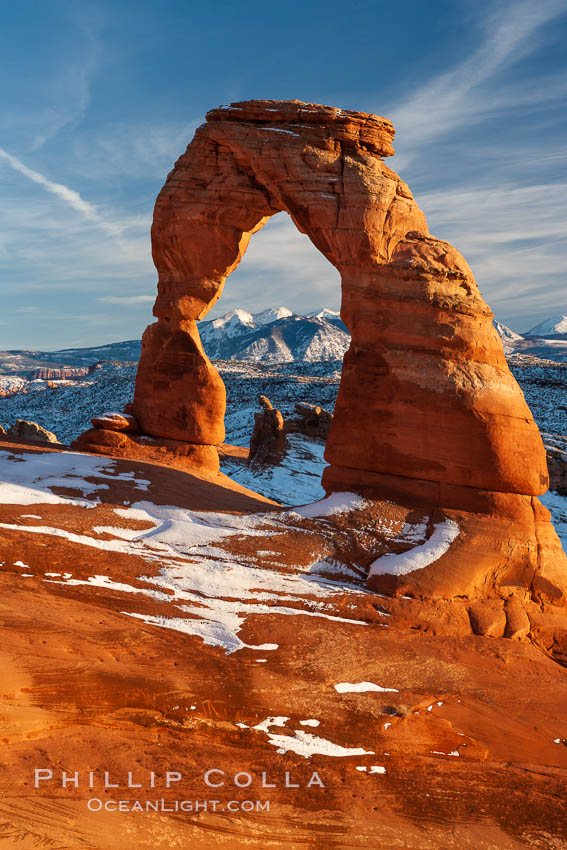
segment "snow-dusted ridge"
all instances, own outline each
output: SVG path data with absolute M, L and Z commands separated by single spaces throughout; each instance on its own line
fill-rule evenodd
M 325 308 L 303 315 L 294 314 L 288 308 L 282 306 L 275 308 L 268 308 L 258 313 L 252 314 L 239 308 L 211 321 L 200 322 L 199 329 L 205 350 L 211 359 L 240 360 L 270 363 L 300 361 L 308 362 L 341 360 L 350 343 L 350 337 L 337 311 Z
M 536 325 L 526 332 L 524 336 L 536 337 L 545 339 L 555 337 L 561 335 L 567 335 L 567 316 L 562 314 L 557 314 L 546 319 Z

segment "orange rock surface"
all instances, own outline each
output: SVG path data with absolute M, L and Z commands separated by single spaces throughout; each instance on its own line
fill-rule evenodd
M 153 462 L 166 466 L 178 469 L 193 470 L 197 469 L 204 474 L 217 474 L 219 470 L 219 456 L 217 447 L 163 438 L 157 438 L 111 430 L 104 428 L 92 428 L 82 434 L 72 443 L 72 447 L 80 451 L 86 451 L 113 457 Z
M 478 850 L 561 847 L 567 843 L 567 679 L 557 651 L 561 623 L 534 601 L 520 610 L 516 593 L 503 600 L 437 600 L 434 618 L 418 599 L 383 598 L 363 586 L 369 560 L 389 550 L 408 524 L 422 524 L 425 513 L 383 501 L 354 499 L 286 511 L 221 476 L 201 476 L 145 462 L 2 443 L 0 502 L 0 713 L 2 745 L 0 780 L 0 847 L 101 850 L 140 850 L 334 847 Z M 12 482 L 21 482 L 22 505 L 13 499 Z M 160 806 L 146 811 L 132 808 L 135 800 Z M 309 784 L 315 772 L 324 785 Z M 194 808 L 174 810 L 184 800 Z M 166 786 L 166 771 L 177 777 Z

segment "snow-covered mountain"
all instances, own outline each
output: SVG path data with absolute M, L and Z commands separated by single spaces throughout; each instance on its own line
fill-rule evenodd
M 493 324 L 501 338 L 505 352 L 510 353 L 514 351 L 517 343 L 523 339 L 522 335 L 515 332 L 507 326 L 497 320 L 493 320 Z
M 563 315 L 554 315 L 544 320 L 532 328 L 524 334 L 525 337 L 545 339 L 567 339 L 567 316 Z
M 561 362 L 567 362 L 567 317 L 563 316 L 555 316 L 548 319 L 536 326 L 529 332 L 523 335 L 515 332 L 505 325 L 494 319 L 493 323 L 501 338 L 504 350 L 507 355 L 517 354 L 530 355 L 540 358 Z M 562 326 L 566 328 L 564 333 L 559 330 Z M 556 329 L 555 333 L 549 332 Z
M 340 319 L 340 315 L 339 311 L 335 311 L 328 308 L 323 308 L 318 311 L 314 311 L 307 313 L 307 317 L 319 318 L 323 318 L 327 319 L 332 320 Z
M 341 360 L 350 343 L 349 334 L 337 311 L 324 308 L 304 316 L 295 314 L 287 308 L 280 306 L 254 314 L 238 309 L 214 320 L 200 323 L 199 329 L 205 350 L 211 359 L 235 360 L 251 360 L 268 363 L 299 361 L 313 362 L 318 361 Z
M 274 321 L 292 316 L 293 314 L 291 310 L 283 306 L 281 306 L 276 308 L 270 307 L 258 313 L 253 314 L 253 320 L 257 326 L 268 324 Z

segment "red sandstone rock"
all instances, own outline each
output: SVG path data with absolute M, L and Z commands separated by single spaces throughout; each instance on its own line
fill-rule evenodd
M 194 321 L 175 321 L 165 319 L 146 328 L 142 341 L 141 361 L 143 365 L 138 369 L 134 401 L 134 413 L 142 431 L 150 435 L 185 441 L 201 445 L 216 445 L 224 440 L 225 389 L 222 380 L 204 352 Z
M 530 599 L 511 583 L 507 595 L 479 603 L 491 612 L 482 635 L 472 636 L 469 610 L 480 600 L 385 599 L 359 589 L 332 599 L 291 594 L 287 585 L 300 564 L 302 577 L 315 558 L 342 557 L 359 564 L 389 528 L 425 518 L 419 511 L 381 501 L 349 513 L 306 519 L 260 500 L 222 475 L 212 481 L 153 464 L 122 459 L 88 475 L 94 490 L 66 503 L 28 505 L 2 504 L 0 592 L 0 658 L 3 767 L 0 773 L 1 847 L 81 847 L 99 850 L 169 850 L 173 847 L 233 850 L 241 847 L 464 848 L 564 847 L 567 834 L 565 709 L 567 694 L 565 663 L 565 614 Z M 195 519 L 217 529 L 231 522 L 243 533 L 218 540 L 208 558 L 238 558 L 234 581 L 228 568 L 224 594 L 211 567 L 209 587 L 184 558 L 177 563 L 153 532 L 168 533 L 135 510 L 142 497 L 147 506 L 174 505 L 186 518 L 185 543 L 191 545 Z M 41 487 L 72 496 L 78 483 L 64 452 L 53 446 L 6 446 L 15 468 L 48 455 L 50 464 L 36 466 Z M 282 734 L 281 743 L 314 739 L 364 753 L 339 758 L 324 750 L 307 758 L 278 745 L 272 734 Z M 244 646 L 231 653 L 214 642 L 216 623 L 236 628 Z M 270 810 L 230 814 L 228 800 L 270 800 Z M 265 602 L 271 584 L 255 583 L 263 571 L 287 579 L 276 602 Z M 118 800 L 164 801 L 159 811 L 111 810 Z M 390 692 L 339 693 L 336 684 L 372 682 Z M 217 810 L 178 811 L 176 802 L 219 799 Z M 225 771 L 226 784 L 212 792 L 203 777 L 212 766 Z M 258 511 L 273 517 L 273 534 L 258 535 Z M 34 784 L 34 768 L 53 770 L 53 781 Z M 326 788 L 305 787 L 314 770 L 320 773 Z M 165 770 L 181 772 L 182 780 L 165 787 Z M 232 777 L 252 775 L 251 788 L 239 789 Z M 528 624 L 529 639 L 505 640 L 497 634 L 520 637 Z M 113 441 L 134 440 L 126 434 L 107 432 Z M 281 728 L 265 722 L 277 716 L 287 718 Z M 241 570 L 251 569 L 249 585 L 241 582 Z M 58 455 L 68 472 L 56 475 Z M 147 540 L 125 541 L 149 533 Z
M 252 236 L 275 212 L 287 211 L 297 226 L 341 273 L 343 297 L 341 315 L 352 334 L 326 450 L 327 467 L 323 482 L 327 491 L 353 489 L 418 506 L 456 521 L 461 533 L 440 559 L 402 576 L 372 577 L 373 587 L 389 584 L 390 592 L 428 597 L 495 593 L 506 570 L 536 597 L 558 605 L 567 584 L 567 561 L 548 518 L 533 497 L 548 489 L 545 448 L 521 392 L 507 366 L 500 340 L 466 261 L 452 246 L 430 236 L 425 219 L 407 186 L 381 159 L 391 154 L 394 129 L 386 118 L 295 101 L 248 101 L 211 111 L 169 176 L 156 202 L 152 232 L 153 257 L 159 274 L 158 295 L 154 309 L 158 322 L 145 330 L 133 409 L 144 433 L 213 447 L 223 439 L 224 391 L 222 381 L 204 354 L 195 325 L 219 299 L 227 276 L 238 266 Z
M 333 415 L 319 406 L 303 402 L 295 404 L 293 415 L 285 419 L 284 426 L 286 433 L 301 433 L 309 437 L 323 441 L 327 439 L 333 419 Z
M 255 424 L 250 443 L 249 458 L 250 463 L 254 465 L 275 465 L 281 462 L 286 452 L 287 446 L 284 429 L 284 420 L 280 411 L 274 408 L 269 399 L 264 395 L 259 395 L 258 400 L 263 412 L 255 414 Z
M 96 428 L 122 432 L 137 432 L 139 428 L 135 417 L 130 414 L 122 414 L 114 412 L 107 412 L 91 419 L 92 425 Z
M 206 475 L 216 475 L 219 470 L 219 457 L 216 447 L 160 438 L 151 438 L 146 436 L 97 428 L 93 428 L 83 433 L 71 444 L 75 450 L 107 455 L 113 457 L 152 462 L 165 466 L 188 471 L 197 471 Z
M 31 380 L 39 379 L 44 380 L 61 380 L 82 377 L 86 377 L 93 372 L 96 366 L 91 366 L 87 367 L 63 367 L 59 368 L 41 367 L 35 370 L 31 374 Z

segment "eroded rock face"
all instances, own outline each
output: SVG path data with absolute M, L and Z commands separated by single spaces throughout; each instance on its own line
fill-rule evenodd
M 548 482 L 544 447 L 524 397 L 508 369 L 498 334 L 465 259 L 449 244 L 430 236 L 425 218 L 407 186 L 382 160 L 393 153 L 394 128 L 387 118 L 299 102 L 248 101 L 213 110 L 171 172 L 157 200 L 152 231 L 153 257 L 160 277 L 154 313 L 158 320 L 145 331 L 133 409 L 143 433 L 211 446 L 223 441 L 224 388 L 201 347 L 195 321 L 204 317 L 222 293 L 224 282 L 241 260 L 251 236 L 276 212 L 285 211 L 342 275 L 342 317 L 352 335 L 326 450 L 327 467 L 323 482 L 328 492 L 350 489 L 428 508 L 431 516 L 452 516 L 461 533 L 440 558 L 386 579 L 391 593 L 450 597 L 462 592 L 489 593 L 500 582 L 503 560 L 522 587 L 534 589 L 541 571 L 554 574 L 542 581 L 549 598 L 561 601 L 567 564 L 547 515 L 534 497 L 546 491 Z

